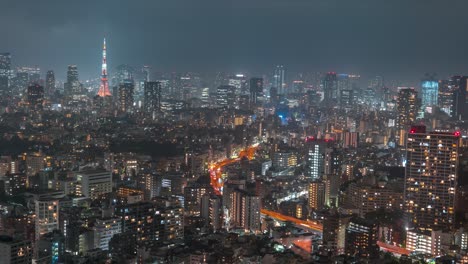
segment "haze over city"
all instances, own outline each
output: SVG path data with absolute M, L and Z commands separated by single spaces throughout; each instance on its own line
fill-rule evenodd
M 136 1 L 0 0 L 0 163 L 0 264 L 136 264 L 153 263 L 194 264 L 403 263 L 468 264 L 468 70 L 467 1 L 397 0 L 253 0 L 222 1 L 206 0 Z

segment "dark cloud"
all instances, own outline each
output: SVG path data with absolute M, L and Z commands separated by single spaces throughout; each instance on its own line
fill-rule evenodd
M 13 55 L 14 63 L 20 65 L 38 65 L 45 69 L 54 69 L 60 76 L 64 76 L 66 64 L 78 64 L 82 77 L 98 76 L 100 64 L 100 47 L 103 35 L 109 39 L 109 64 L 114 66 L 123 63 L 136 65 L 149 64 L 160 70 L 191 70 L 212 71 L 220 69 L 267 71 L 279 62 L 292 70 L 319 70 L 358 71 L 365 74 L 381 74 L 408 79 L 417 79 L 425 72 L 438 72 L 439 76 L 468 72 L 466 44 L 468 35 L 464 32 L 468 25 L 466 15 L 468 1 L 460 0 L 443 1 L 433 0 L 244 0 L 82 0 L 78 1 L 50 0 L 0 0 L 0 51 L 10 51 Z

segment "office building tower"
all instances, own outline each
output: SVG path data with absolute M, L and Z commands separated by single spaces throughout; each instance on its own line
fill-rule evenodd
M 251 78 L 250 81 L 250 102 L 252 106 L 255 106 L 260 105 L 263 99 L 263 78 Z
M 283 66 L 284 65 L 277 65 L 274 73 L 272 87 L 275 87 L 277 90 L 279 95 L 280 94 L 286 94 L 286 89 L 285 70 Z
M 306 176 L 313 180 L 318 180 L 324 173 L 324 162 L 325 150 L 327 146 L 326 142 L 322 140 L 308 140 L 306 143 L 307 150 L 306 161 Z
M 0 53 L 0 93 L 8 93 L 10 90 L 9 80 L 11 73 L 11 54 L 9 53 Z
M 438 104 L 438 95 L 439 91 L 437 90 L 439 89 L 438 85 L 439 85 L 438 81 L 431 79 L 425 79 L 427 80 L 423 80 L 421 85 L 422 89 L 421 88 L 422 94 L 422 105 L 421 110 L 424 111 L 428 111 L 427 107 L 437 106 Z
M 331 104 L 328 106 L 333 106 L 333 103 L 337 101 L 339 96 L 337 78 L 337 74 L 334 72 L 328 72 L 325 76 L 322 82 L 323 88 L 324 98 L 323 100 L 325 104 Z
M 269 95 L 270 95 L 270 103 L 273 104 L 277 104 L 279 103 L 279 99 L 278 90 L 276 87 L 271 87 Z
M 59 230 L 59 201 L 54 199 L 49 199 L 45 198 L 41 199 L 35 201 L 35 239 L 38 240 L 45 234 L 51 232 L 55 230 Z
M 144 83 L 144 112 L 152 117 L 154 116 L 156 112 L 160 111 L 161 101 L 161 97 L 162 87 L 161 82 L 157 81 L 158 82 L 149 82 L 149 81 Z
M 345 245 L 346 229 L 351 217 L 346 215 L 342 215 L 336 212 L 331 212 L 329 211 L 324 214 L 323 225 L 323 237 L 322 242 L 323 246 L 329 250 L 334 250 L 338 254 L 344 254 Z
M 86 171 L 81 171 L 75 173 L 77 181 L 79 187 L 82 195 L 88 198 L 93 199 L 98 199 L 101 195 L 112 192 L 112 176 L 111 172 L 104 170 L 88 170 Z
M 38 84 L 33 84 L 29 86 L 28 85 L 27 94 L 27 98 L 29 106 L 33 108 L 41 108 L 44 100 L 44 87 Z
M 55 93 L 56 88 L 55 83 L 55 76 L 53 71 L 52 70 L 48 70 L 50 71 L 47 71 L 46 76 L 45 85 L 46 89 L 45 90 L 47 95 L 49 96 Z
M 31 241 L 25 240 L 16 239 L 12 237 L 4 235 L 0 235 L 0 263 L 5 264 L 28 264 L 32 263 L 33 251 Z
M 241 95 L 245 95 L 248 94 L 247 87 L 248 89 L 248 85 L 246 76 L 243 74 L 237 74 L 235 75 L 230 77 L 228 81 L 228 85 L 235 87 L 235 91 L 234 92 L 237 96 L 243 94 Z
M 455 107 L 455 111 L 453 116 L 458 120 L 467 120 L 468 118 L 468 76 L 463 76 L 459 78 L 459 86 L 454 95 Z
M 316 181 L 309 183 L 308 193 L 309 197 L 309 209 L 312 210 L 319 210 L 323 209 L 324 206 L 326 201 L 326 183 L 321 181 Z
M 400 87 L 398 90 L 398 95 L 396 108 L 397 112 L 396 129 L 397 127 L 397 136 L 399 140 L 399 145 L 401 146 L 405 144 L 406 132 L 411 125 L 416 121 L 417 113 L 419 108 L 418 105 L 417 93 L 414 88 Z
M 106 46 L 106 42 L 105 37 L 103 43 L 102 58 L 101 77 L 101 82 L 100 87 L 98 92 L 98 96 L 102 97 L 111 96 L 111 94 L 109 88 L 108 80 L 107 61 L 107 53 L 106 55 L 107 50 Z
M 27 183 L 27 178 L 26 174 L 22 173 L 7 173 L 3 178 L 5 194 L 11 196 L 19 195 L 25 191 L 26 191 Z
M 456 114 L 457 110 L 456 107 L 458 90 L 460 86 L 460 82 L 461 76 L 453 76 L 448 80 L 443 80 L 439 81 L 438 104 L 439 108 L 444 112 L 451 117 L 457 116 Z
M 76 65 L 70 65 L 68 66 L 67 75 L 67 81 L 64 85 L 64 92 L 65 94 L 70 96 L 75 95 L 81 95 L 83 91 L 82 90 L 82 85 L 79 81 L 78 76 L 78 70 Z
M 411 224 L 422 229 L 449 228 L 453 226 L 455 214 L 455 197 L 457 185 L 458 161 L 458 150 L 460 133 L 426 132 L 425 126 L 413 126 L 409 133 L 406 147 L 407 151 L 405 174 L 405 210 L 409 215 Z
M 26 161 L 26 170 L 27 176 L 35 176 L 37 173 L 45 168 L 45 156 L 43 153 L 37 152 L 26 155 L 25 159 Z
M 353 94 L 353 90 L 345 89 L 344 90 L 340 90 L 340 97 L 339 99 L 341 108 L 350 108 L 353 104 L 354 95 Z
M 128 113 L 132 112 L 133 108 L 134 98 L 134 84 L 132 80 L 127 80 L 120 84 L 119 83 L 118 94 L 118 101 L 119 111 L 123 113 Z
M 235 88 L 234 86 L 226 85 L 222 85 L 217 88 L 216 95 L 216 102 L 217 106 L 222 107 L 230 108 L 234 108 L 236 103 Z
M 241 228 L 247 231 L 253 232 L 257 232 L 261 230 L 260 212 L 261 208 L 260 197 L 252 194 L 244 190 L 236 189 L 230 195 L 231 204 L 230 208 L 230 212 L 231 223 L 236 227 Z

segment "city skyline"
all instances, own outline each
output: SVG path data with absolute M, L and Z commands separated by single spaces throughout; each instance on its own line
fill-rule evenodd
M 63 3 L 59 1 L 49 1 L 42 3 L 27 1 L 14 5 L 6 3 L 0 14 L 0 22 L 13 24 L 15 26 L 1 28 L 0 34 L 8 36 L 0 45 L 1 52 L 11 52 L 13 64 L 18 66 L 39 65 L 45 71 L 54 70 L 60 80 L 64 78 L 67 65 L 77 64 L 84 79 L 98 77 L 96 71 L 101 65 L 96 59 L 100 52 L 98 48 L 104 36 L 113 45 L 109 52 L 109 69 L 121 64 L 150 65 L 161 71 L 194 71 L 209 72 L 219 70 L 245 72 L 273 72 L 275 65 L 283 65 L 292 72 L 315 71 L 330 71 L 359 73 L 363 75 L 382 75 L 408 81 L 417 81 L 425 72 L 436 72 L 441 77 L 468 72 L 468 67 L 463 65 L 467 55 L 462 46 L 457 44 L 465 41 L 462 33 L 466 23 L 461 17 L 468 4 L 461 1 L 455 1 L 449 6 L 437 1 L 413 1 L 409 4 L 404 1 L 366 1 L 342 3 L 335 1 L 320 2 L 312 1 L 260 1 L 253 3 L 240 0 L 236 4 L 211 1 L 200 3 L 180 0 L 169 3 L 145 3 L 145 9 L 140 8 L 142 2 L 117 4 L 107 1 L 98 2 Z M 451 41 L 444 41 L 443 35 L 451 35 Z

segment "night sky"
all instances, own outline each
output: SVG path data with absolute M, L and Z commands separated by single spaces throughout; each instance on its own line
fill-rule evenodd
M 67 64 L 77 64 L 82 78 L 97 77 L 100 72 L 100 50 L 103 36 L 108 39 L 108 57 L 110 68 L 126 63 L 136 66 L 147 64 L 157 70 L 168 71 L 212 71 L 223 70 L 261 72 L 271 72 L 276 64 L 283 64 L 289 71 L 320 71 L 357 72 L 367 76 L 381 74 L 387 77 L 409 80 L 422 78 L 425 72 L 435 72 L 442 78 L 450 74 L 468 74 L 468 0 L 236 0 L 42 0 L 0 0 L 0 52 L 11 52 L 14 65 L 39 65 L 44 72 L 52 68 L 60 78 L 64 78 Z

